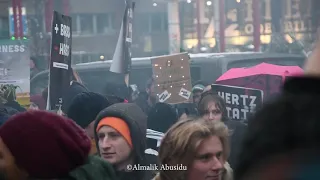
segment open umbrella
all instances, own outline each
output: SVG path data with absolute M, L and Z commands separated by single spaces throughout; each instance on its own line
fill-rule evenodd
M 234 68 L 229 70 L 217 79 L 216 84 L 220 84 L 227 85 L 237 86 L 249 88 L 259 89 L 264 91 L 264 96 L 269 97 L 280 92 L 281 87 L 284 81 L 287 76 L 292 76 L 299 75 L 303 73 L 303 71 L 300 67 L 296 66 L 282 66 L 265 63 L 261 63 L 253 67 L 247 68 Z

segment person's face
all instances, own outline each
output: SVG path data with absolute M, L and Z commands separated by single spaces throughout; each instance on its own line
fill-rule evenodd
M 109 126 L 104 126 L 99 129 L 99 130 L 97 134 L 98 136 L 99 142 L 98 140 L 99 146 L 100 154 L 103 159 L 107 161 L 113 165 L 116 165 L 124 162 L 128 160 L 129 160 L 130 155 L 131 153 L 131 149 L 129 145 L 122 135 L 117 131 Z
M 207 110 L 206 109 L 204 116 L 203 114 L 203 118 L 207 120 L 220 121 L 222 120 L 222 114 L 221 110 L 220 110 L 215 102 L 212 101 L 208 103 Z
M 194 104 L 198 105 L 199 101 L 200 101 L 202 92 L 200 91 L 195 91 L 193 94 L 193 98 Z
M 217 136 L 212 136 L 209 138 L 204 140 L 200 145 L 197 150 L 194 161 L 191 165 L 190 169 L 188 169 L 188 180 L 221 180 L 222 174 L 224 170 L 224 165 L 225 161 L 222 154 L 223 150 L 221 141 L 220 140 Z

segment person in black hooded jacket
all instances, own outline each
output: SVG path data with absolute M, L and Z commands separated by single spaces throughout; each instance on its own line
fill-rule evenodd
M 143 166 L 152 164 L 149 159 L 145 153 L 146 147 L 147 147 L 146 142 L 147 117 L 136 104 L 128 103 L 119 103 L 108 107 L 100 112 L 97 117 L 94 128 L 95 130 L 95 137 L 97 144 L 97 149 L 100 156 L 113 165 L 117 173 L 118 178 L 122 180 L 151 180 L 156 173 L 149 170 L 132 170 L 128 169 L 129 166 L 133 167 L 138 165 Z
M 135 103 L 141 108 L 144 113 L 149 114 L 149 112 L 154 105 L 155 105 L 158 100 L 157 101 L 157 97 L 154 86 L 154 79 L 152 78 L 148 80 L 145 87 L 145 90 L 141 91 L 138 96 L 135 100 L 134 103 Z

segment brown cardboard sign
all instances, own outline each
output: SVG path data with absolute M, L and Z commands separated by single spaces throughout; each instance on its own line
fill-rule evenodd
M 189 61 L 189 57 L 187 53 L 183 53 L 179 54 L 169 55 L 156 57 L 152 59 L 153 74 L 155 82 L 155 90 L 159 98 L 159 102 L 163 102 L 173 104 L 189 102 L 192 102 L 191 90 L 192 90 Z

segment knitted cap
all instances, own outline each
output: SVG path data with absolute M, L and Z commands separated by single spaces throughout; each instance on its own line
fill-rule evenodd
M 82 92 L 74 97 L 74 99 L 72 100 L 68 109 L 67 116 L 74 121 L 83 128 L 86 128 L 90 123 L 94 121 L 99 112 L 104 109 L 111 105 L 108 99 L 102 95 L 97 93 L 91 92 Z
M 124 138 L 130 146 L 130 147 L 134 147 L 132 145 L 131 135 L 130 137 L 130 131 L 128 126 L 126 122 L 123 120 L 119 118 L 115 117 L 106 117 L 99 121 L 97 128 L 96 127 L 96 132 L 98 132 L 101 127 L 105 126 L 109 126 L 111 127 L 120 133 Z
M 59 178 L 64 176 L 72 170 L 85 162 L 89 153 L 91 144 L 90 140 L 82 129 L 71 120 L 55 114 L 42 111 L 28 111 L 11 117 L 4 125 L 0 127 L 0 136 L 15 158 L 17 165 L 28 172 L 31 178 Z

